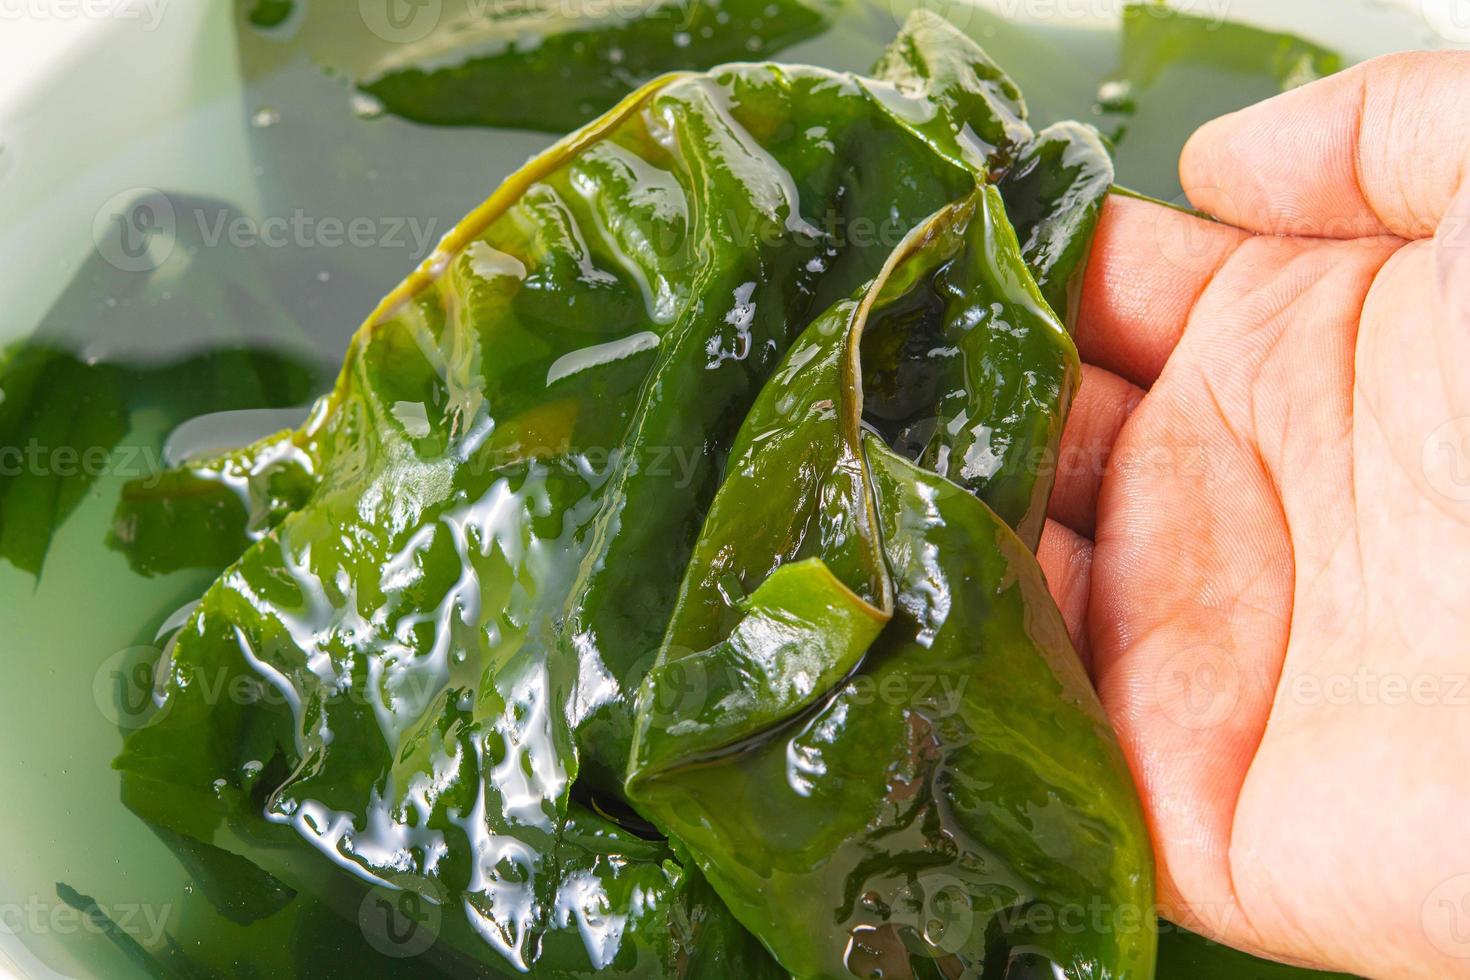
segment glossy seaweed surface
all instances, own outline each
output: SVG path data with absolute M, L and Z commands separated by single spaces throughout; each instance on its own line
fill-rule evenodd
M 152 572 L 206 562 L 232 534 L 241 553 L 181 624 L 160 667 L 157 716 L 129 737 L 119 761 L 127 803 L 199 863 L 234 875 L 239 917 L 280 915 L 300 893 L 351 915 L 375 888 L 435 911 L 421 966 L 457 975 L 894 977 L 1059 969 L 1073 977 L 1149 976 L 1154 958 L 1150 852 L 1126 768 L 1072 651 L 1032 556 L 1078 363 L 1064 320 L 1111 169 L 1101 141 L 1081 125 L 1032 134 L 1016 87 L 967 39 L 935 16 L 915 15 L 869 78 L 759 62 L 658 79 L 512 176 L 378 310 L 354 341 L 336 387 L 303 427 L 135 488 L 120 505 L 113 542 Z M 1099 904 L 1134 916 L 1067 934 L 1035 925 L 1038 915 Z M 220 698 L 218 683 L 258 687 L 258 699 Z M 205 508 L 214 533 L 178 535 Z M 965 926 L 938 930 L 936 902 Z

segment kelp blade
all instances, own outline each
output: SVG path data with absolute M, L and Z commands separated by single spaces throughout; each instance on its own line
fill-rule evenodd
M 820 33 L 828 24 L 828 12 L 819 0 L 667 0 L 629 5 L 611 1 L 578 5 L 534 0 L 523 5 L 487 6 L 441 26 L 423 40 L 403 46 L 374 65 L 358 87 L 378 101 L 385 112 L 432 125 L 517 127 L 561 133 L 592 120 L 646 81 L 664 72 L 707 69 L 727 61 L 764 59 L 797 42 Z
M 585 833 L 600 798 L 615 811 L 632 728 L 632 694 L 648 671 L 739 425 L 801 327 L 882 269 L 893 242 L 842 232 L 860 223 L 905 231 L 970 191 L 1002 152 L 973 134 L 997 131 L 988 116 L 917 127 L 947 95 L 916 75 L 901 86 L 799 67 L 733 65 L 706 76 L 666 77 L 518 173 L 388 300 L 354 342 L 336 389 L 295 437 L 315 473 L 305 502 L 266 509 L 254 541 L 211 588 L 169 652 L 164 706 L 155 723 L 132 734 L 119 761 L 129 805 L 164 828 L 249 857 L 296 890 L 320 892 L 341 869 L 444 906 L 446 960 L 561 977 L 599 969 L 610 975 L 687 976 L 692 966 L 671 923 L 693 915 L 733 945 L 707 956 L 765 971 L 771 961 L 745 956 L 749 935 L 691 890 L 699 875 L 660 851 L 657 858 L 606 821 Z M 968 86 L 968 112 L 1004 116 L 1005 85 L 970 41 L 920 20 L 923 63 Z M 221 678 L 254 680 L 272 695 L 259 703 L 229 704 L 211 695 Z M 629 924 L 619 935 L 582 928 L 568 909 Z M 888 583 L 872 537 L 865 560 L 880 588 Z M 834 502 L 829 516 L 859 517 Z
M 1101 85 L 1098 108 L 1103 128 L 1116 145 L 1118 165 L 1127 183 L 1168 201 L 1185 201 L 1178 177 L 1178 156 L 1192 132 L 1208 121 L 1340 70 L 1345 65 L 1341 54 L 1297 36 L 1191 12 L 1158 0 L 1128 4 L 1123 11 L 1120 65 L 1114 77 Z
M 1152 875 L 1147 836 L 1127 769 L 1028 548 L 998 516 L 962 486 L 901 458 L 872 436 L 863 441 L 861 467 L 802 465 L 814 445 L 838 459 L 863 408 L 858 366 L 850 363 L 870 325 L 915 330 L 954 269 L 988 268 L 990 275 L 969 283 L 968 302 L 987 308 L 1027 271 L 991 188 L 920 225 L 860 298 L 841 302 L 806 330 L 753 408 L 707 522 L 657 664 L 643 690 L 627 788 L 637 804 L 692 851 L 722 899 L 796 977 L 989 974 L 1021 961 L 1071 977 L 1148 977 L 1153 968 Z M 778 575 L 824 558 L 847 573 L 847 584 L 895 612 L 875 640 L 863 604 L 829 604 L 787 621 L 818 623 L 820 616 L 849 615 L 852 627 L 776 634 L 769 650 L 751 653 L 743 626 L 766 615 L 763 591 Z M 767 527 L 774 515 L 757 515 L 754 534 L 785 543 L 775 572 L 740 554 L 742 480 L 776 471 L 798 475 L 787 522 Z M 833 635 L 852 638 L 821 679 L 807 665 Z M 886 585 L 873 587 L 870 566 L 851 560 L 876 542 L 883 550 Z M 1005 333 L 1006 323 L 977 321 L 964 306 L 946 311 L 954 322 L 981 332 Z M 1077 930 L 1055 930 L 1056 917 L 1099 907 L 1108 911 Z M 822 503 L 856 492 L 869 498 L 829 519 Z M 1006 269 L 967 260 L 993 255 L 995 241 L 1010 242 Z M 959 915 L 951 928 L 934 931 L 932 919 L 942 905 Z M 1051 350 L 1057 371 L 1069 364 L 1065 345 Z M 782 696 L 801 684 L 802 699 Z

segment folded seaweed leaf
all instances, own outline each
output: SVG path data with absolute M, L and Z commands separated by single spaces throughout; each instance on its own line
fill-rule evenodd
M 984 187 L 922 223 L 895 251 L 876 282 L 830 308 L 801 335 L 748 414 L 693 553 L 657 664 L 644 685 L 639 740 L 633 754 L 639 768 L 666 765 L 732 744 L 806 707 L 850 671 L 891 615 L 892 589 L 877 532 L 860 431 L 867 414 L 862 396 L 878 373 L 867 368 L 869 329 L 879 350 L 945 347 L 952 351 L 929 386 L 903 378 L 905 396 L 933 413 L 929 441 L 916 454 L 1001 508 L 1003 518 L 1037 534 L 1050 483 L 1030 462 L 1055 444 L 1078 380 L 1078 356 L 1060 325 L 1036 293 L 995 188 Z M 697 713 L 685 711 L 672 729 L 650 731 L 646 701 L 664 687 L 692 684 L 702 692 Z M 1005 366 L 1029 364 L 1026 380 Z M 984 473 L 968 462 L 984 456 Z
M 189 461 L 184 465 L 125 484 L 114 517 L 109 546 L 126 554 L 133 569 L 143 575 L 162 574 L 186 568 L 221 570 L 237 559 L 254 542 L 279 524 L 290 512 L 304 505 L 316 488 L 318 445 L 289 429 L 236 451 Z M 189 534 L 177 533 L 180 528 L 189 528 Z
M 932 110 L 920 116 L 904 115 L 915 132 L 927 138 L 938 152 L 944 153 L 984 175 L 1006 170 L 1031 138 L 1024 100 L 1012 80 L 990 59 L 971 55 L 975 46 L 956 43 L 962 36 L 952 24 L 937 16 L 920 14 L 911 18 L 874 67 L 873 75 L 894 85 L 900 92 L 924 95 Z
M 1104 200 L 1113 186 L 1114 167 L 1108 150 L 1094 128 L 1076 122 L 1061 122 L 1040 131 L 999 183 L 1009 216 L 1020 239 L 1026 261 L 1045 299 L 1071 332 L 1075 327 L 1082 280 Z
M 935 268 L 938 318 L 971 355 L 944 365 L 944 425 L 921 448 L 967 459 L 989 414 L 1019 452 L 1052 444 L 1076 376 L 1069 340 L 1028 276 L 996 190 L 974 188 L 1026 151 L 1012 88 L 974 45 L 936 18 L 919 16 L 899 40 L 899 80 L 874 80 L 796 66 L 745 64 L 658 80 L 518 172 L 384 303 L 354 340 L 336 388 L 301 431 L 173 476 L 211 508 L 210 485 L 233 485 L 239 511 L 224 535 L 245 550 L 212 587 L 170 648 L 157 720 L 131 734 L 119 760 L 128 804 L 161 827 L 243 855 L 296 892 L 330 891 L 293 851 L 451 909 L 434 957 L 543 975 L 692 976 L 738 964 L 740 976 L 762 976 L 776 966 L 664 844 L 643 842 L 596 812 L 620 813 L 635 694 L 657 651 L 741 423 L 805 324 L 883 269 L 896 242 L 950 202 L 1005 231 L 951 270 Z M 831 570 L 794 564 L 751 599 L 772 614 L 748 645 L 839 619 L 792 623 L 779 615 L 821 594 L 885 609 L 884 596 L 837 588 Z M 1013 503 L 1017 521 L 1032 526 L 1045 473 L 978 473 L 974 489 Z M 838 677 L 844 647 L 861 652 L 886 614 L 844 639 L 838 634 L 817 679 L 785 688 L 779 714 Z M 828 472 L 817 527 L 861 519 L 865 477 L 849 471 L 845 492 Z M 873 534 L 851 556 L 830 539 L 822 563 L 850 582 L 852 568 L 867 568 L 869 591 L 890 581 Z M 161 528 L 190 505 L 165 493 L 129 497 L 118 528 Z M 243 701 L 219 696 L 222 681 L 253 681 L 271 696 Z M 692 956 L 674 926 L 682 919 L 704 923 L 708 936 Z M 987 276 L 986 310 L 965 301 L 966 277 Z M 856 459 L 858 417 L 851 416 L 838 455 Z M 789 499 L 767 492 L 765 506 L 789 521 Z M 1027 371 L 1042 379 L 1035 388 L 1000 383 Z M 1010 347 L 1001 335 L 1018 327 L 1031 339 Z M 776 564 L 779 556 L 750 548 L 746 560 Z M 149 533 L 134 533 L 127 545 L 144 556 Z
M 1035 135 L 1028 124 L 1026 104 L 1015 84 L 992 62 L 952 56 L 954 45 L 945 41 L 955 28 L 940 18 L 918 18 L 910 22 L 876 65 L 873 73 L 904 91 L 924 91 L 940 111 L 932 118 L 914 121 L 915 132 L 938 134 L 933 144 L 943 153 L 958 149 L 964 161 L 999 185 L 1032 274 L 1048 303 L 1070 329 L 1074 326 L 1080 281 L 1105 197 L 1113 186 L 1114 170 L 1109 150 L 1093 127 L 1075 122 L 1056 123 Z
M 927 253 L 944 257 L 922 289 L 908 290 L 900 307 L 869 325 L 863 338 L 862 367 L 865 419 L 901 452 L 977 494 L 1034 549 L 1040 538 L 1055 471 L 1054 456 L 1064 418 L 1079 380 L 1078 357 L 1069 336 L 1038 290 L 997 190 L 992 188 L 950 214 L 951 221 L 936 232 L 946 242 Z M 1025 363 L 1024 372 L 1007 367 Z
M 1076 351 L 1037 282 L 1065 291 L 1084 255 L 1106 159 L 1068 160 L 1071 149 L 1096 150 L 1084 129 L 1031 136 L 1015 86 L 971 44 L 937 17 L 917 15 L 870 79 L 790 66 L 743 65 L 655 82 L 515 175 L 382 305 L 354 341 L 337 386 L 302 429 L 190 467 L 124 499 L 114 535 L 142 567 L 168 568 L 186 553 L 152 546 L 175 522 L 211 523 L 204 559 L 241 549 L 169 648 L 159 715 L 130 736 L 119 761 L 127 804 L 169 833 L 251 862 L 284 893 L 308 894 L 350 916 L 337 869 L 449 910 L 427 962 L 450 972 L 524 970 L 541 977 L 826 975 L 837 956 L 868 973 L 899 957 L 981 965 L 1016 948 L 1071 970 L 1129 968 L 1151 956 L 1151 920 L 1134 936 L 1099 928 L 1080 940 L 1032 935 L 1014 911 L 1091 895 L 1132 907 L 1149 879 L 1125 775 L 1068 652 L 1017 528 L 1034 546 L 1051 478 L 1046 467 L 1077 381 Z M 944 785 L 959 815 L 941 830 L 1008 871 L 960 880 L 985 924 L 949 951 L 903 925 L 914 881 L 873 892 L 888 911 L 785 933 L 758 915 L 696 833 L 675 830 L 675 842 L 641 840 L 622 790 L 639 684 L 644 682 L 634 782 L 659 786 L 827 705 L 889 645 L 899 681 L 935 658 L 956 684 L 971 678 L 957 663 L 962 623 L 969 636 L 994 635 L 999 677 L 1021 700 L 968 707 L 968 725 L 1020 724 L 1038 702 L 1050 726 L 1027 745 L 960 738 L 925 756 L 1007 776 L 1006 791 L 1052 794 L 1040 838 L 1020 832 L 1016 798 Z M 927 479 L 963 538 L 925 589 L 903 563 L 939 548 L 913 528 L 900 489 Z M 871 809 L 877 770 L 829 789 L 853 805 L 807 827 L 818 837 Z M 879 761 L 917 715 L 878 712 L 852 735 Z M 685 688 L 693 671 L 710 697 L 651 718 L 662 693 Z M 864 443 L 863 424 L 890 434 L 923 470 Z M 1024 199 L 1025 245 L 1006 219 L 1004 194 Z M 917 844 L 919 865 L 955 868 L 933 840 Z M 1006 595 L 989 603 L 949 583 L 982 581 Z M 1076 772 L 1103 796 L 1077 800 Z M 228 698 L 240 681 L 271 697 Z M 1086 853 L 1058 868 L 1063 844 Z
M 799 977 L 1000 975 L 1017 962 L 1074 977 L 1151 977 L 1154 953 L 1151 853 L 1129 775 L 1028 548 L 997 515 L 960 485 L 892 453 L 879 439 L 860 435 L 863 331 L 917 329 L 917 311 L 940 309 L 939 326 L 1008 334 L 1009 324 L 974 315 L 1008 297 L 1026 269 L 994 190 L 987 187 L 919 226 L 871 285 L 817 319 L 792 348 L 746 420 L 696 551 L 660 656 L 644 685 L 629 770 L 628 793 L 670 835 L 684 842 L 736 915 Z M 1067 388 L 1075 384 L 1075 355 L 1065 343 L 1050 350 Z M 750 490 L 784 473 L 782 505 L 761 503 Z M 1076 929 L 1054 929 L 1060 915 L 1103 908 Z M 954 917 L 945 927 L 932 922 L 942 906 Z M 985 374 L 1001 362 L 975 359 Z

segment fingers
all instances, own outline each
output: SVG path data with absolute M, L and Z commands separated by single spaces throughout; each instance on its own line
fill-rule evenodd
M 1086 624 L 1091 579 L 1092 541 L 1099 487 L 1111 461 L 1112 450 L 1126 420 L 1145 394 L 1140 389 L 1103 369 L 1084 364 L 1082 383 L 1062 438 L 1057 480 L 1049 506 L 1049 515 L 1037 555 L 1075 647 L 1090 672 L 1091 661 Z
M 1172 379 L 1141 403 L 1114 453 L 1158 458 L 1162 465 L 1118 468 L 1103 487 L 1090 593 L 1089 639 L 1094 681 L 1139 785 L 1159 863 L 1159 900 L 1173 917 L 1196 910 L 1183 924 L 1234 942 L 1260 942 L 1234 913 L 1237 906 L 1229 871 L 1232 814 L 1270 713 L 1277 671 L 1285 656 L 1292 609 L 1294 562 L 1276 492 L 1261 460 L 1237 439 L 1231 421 L 1193 391 L 1182 392 Z M 1191 388 L 1207 391 L 1210 383 L 1189 364 Z
M 1076 340 L 1082 360 L 1105 369 L 1141 387 L 1151 387 L 1178 341 L 1194 304 L 1218 270 L 1248 235 L 1244 232 L 1146 201 L 1112 195 L 1106 201 L 1085 277 Z
M 1336 238 L 1357 238 L 1390 234 L 1411 240 L 1433 235 L 1470 168 L 1470 52 L 1419 52 L 1382 58 L 1206 124 L 1187 144 L 1181 162 L 1181 180 L 1191 202 L 1228 223 L 1260 233 Z
M 1102 481 L 1110 463 L 1113 447 L 1125 422 L 1144 395 L 1144 391 L 1107 370 L 1084 364 L 1081 386 L 1068 418 L 1061 442 L 1056 483 L 1047 509 L 1050 518 L 1089 539 L 1095 532 L 1097 498 Z
M 1091 581 L 1092 541 L 1049 519 L 1045 525 L 1038 553 L 1038 558 L 1055 601 L 1062 614 L 1074 646 L 1087 669 L 1091 673 L 1091 659 L 1087 639 L 1086 619 Z

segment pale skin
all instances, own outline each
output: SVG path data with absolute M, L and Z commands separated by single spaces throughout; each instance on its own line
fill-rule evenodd
M 1232 945 L 1281 960 L 1385 978 L 1470 976 L 1470 469 L 1470 53 L 1384 58 L 1207 125 L 1191 140 L 1180 164 L 1190 202 L 1221 220 L 1216 224 L 1138 200 L 1111 198 L 1087 273 L 1077 342 L 1087 366 L 1068 430 L 1040 557 L 1134 771 L 1157 852 L 1159 899 L 1167 916 Z

